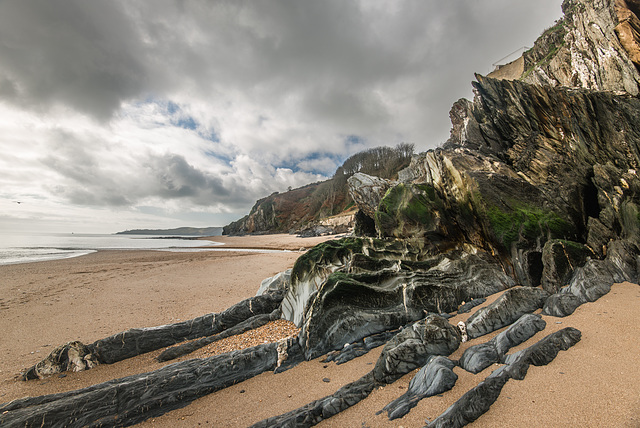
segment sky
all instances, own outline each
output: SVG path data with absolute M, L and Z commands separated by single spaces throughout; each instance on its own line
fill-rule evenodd
M 419 152 L 440 146 L 449 137 L 451 104 L 460 98 L 472 98 L 473 73 L 488 74 L 497 60 L 531 43 L 561 15 L 561 0 L 320 0 L 153 0 L 0 0 L 0 231 L 111 233 L 127 229 L 222 226 L 247 214 L 256 199 L 330 177 L 348 156 L 371 147 L 411 142 Z

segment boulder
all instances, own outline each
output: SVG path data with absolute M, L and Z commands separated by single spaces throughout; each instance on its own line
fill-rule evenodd
M 22 376 L 24 380 L 33 379 L 42 379 L 57 373 L 67 371 L 71 371 L 75 372 L 90 369 L 99 364 L 98 358 L 93 353 L 93 349 L 85 345 L 78 341 L 74 341 L 57 347 L 45 358 L 24 372 Z
M 272 277 L 264 279 L 261 284 L 256 294 L 256 296 L 262 295 L 268 292 L 278 291 L 282 291 L 286 292 L 290 286 L 292 269 L 288 269 L 284 271 L 277 274 Z
M 472 346 L 465 350 L 459 361 L 459 365 L 466 370 L 472 373 L 476 374 L 493 364 L 501 361 L 509 349 L 520 344 L 527 340 L 539 331 L 543 330 L 547 323 L 542 319 L 540 315 L 530 314 L 526 314 L 521 317 L 507 329 L 485 343 Z
M 444 356 L 431 356 L 424 367 L 422 367 L 410 382 L 407 392 L 384 407 L 381 412 L 386 411 L 390 420 L 400 418 L 407 414 L 421 399 L 443 393 L 453 388 L 458 378 L 458 376 L 452 371 L 456 364 Z
M 377 382 L 385 383 L 391 383 L 413 370 L 424 365 L 431 356 L 438 355 L 447 356 L 457 349 L 461 342 L 461 336 L 457 328 L 451 325 L 443 318 L 437 315 L 431 314 L 425 318 L 405 328 L 391 339 L 385 346 L 373 370 L 374 378 Z
M 392 181 L 358 172 L 352 175 L 347 181 L 349 194 L 360 210 L 370 218 L 373 218 L 380 202 L 385 194 L 393 185 Z

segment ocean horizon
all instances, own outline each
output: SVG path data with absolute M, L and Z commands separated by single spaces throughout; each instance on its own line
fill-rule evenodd
M 101 250 L 147 250 L 170 251 L 194 251 L 212 249 L 223 244 L 214 241 L 200 240 L 193 236 L 125 235 L 120 234 L 48 233 L 0 232 L 0 265 L 14 264 L 63 259 L 85 255 Z

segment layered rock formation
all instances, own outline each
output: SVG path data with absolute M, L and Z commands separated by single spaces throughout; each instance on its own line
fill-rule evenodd
M 637 68 L 640 64 L 640 51 L 639 47 L 640 35 L 640 22 L 637 16 L 640 10 L 637 0 L 565 0 L 562 6 L 564 17 L 541 35 L 532 49 L 524 54 L 524 71 L 520 79 L 528 83 L 557 86 L 576 87 L 595 90 L 622 91 L 635 95 L 639 93 L 640 75 Z

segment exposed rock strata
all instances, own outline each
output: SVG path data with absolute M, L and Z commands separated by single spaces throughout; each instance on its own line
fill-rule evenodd
M 184 341 L 219 333 L 257 315 L 270 313 L 279 308 L 284 292 L 280 291 L 266 294 L 247 299 L 220 313 L 205 315 L 191 320 L 169 325 L 147 328 L 131 329 L 99 340 L 86 346 L 77 341 L 55 349 L 50 355 L 37 364 L 26 370 L 23 376 L 24 380 L 41 378 L 70 369 L 75 370 L 81 370 L 90 368 L 100 363 L 109 364 L 144 353 L 149 352 Z M 84 363 L 74 363 L 78 354 Z
M 562 7 L 565 16 L 542 35 L 535 44 L 533 49 L 524 55 L 525 65 L 522 80 L 535 84 L 586 88 L 594 90 L 622 91 L 637 95 L 640 78 L 636 66 L 638 62 L 638 19 L 636 14 L 638 10 L 633 1 L 615 0 L 602 1 L 564 0 Z
M 413 370 L 424 365 L 431 356 L 437 355 L 448 356 L 459 347 L 461 340 L 459 331 L 448 323 L 445 319 L 437 315 L 430 314 L 424 319 L 419 321 L 404 329 L 387 342 L 373 370 L 375 380 L 382 383 L 391 383 Z
M 564 0 L 565 18 L 543 34 L 524 58 L 525 71 L 520 81 L 502 81 L 476 76 L 474 101 L 460 100 L 451 108 L 452 135 L 444 146 L 413 157 L 396 184 L 364 176 L 350 182 L 359 207 L 355 230 L 362 235 L 321 244 L 297 260 L 281 308 L 283 316 L 302 328 L 296 346 L 285 350 L 273 344 L 245 353 L 167 367 L 147 377 L 161 380 L 171 370 L 185 368 L 184 377 L 195 384 L 179 393 L 145 385 L 157 395 L 140 398 L 142 378 L 131 379 L 130 407 L 107 420 L 100 411 L 114 406 L 102 388 L 120 388 L 118 381 L 57 396 L 20 400 L 0 407 L 0 421 L 41 421 L 43 415 L 60 414 L 47 406 L 61 398 L 75 400 L 63 417 L 78 417 L 87 423 L 131 423 L 162 412 L 218 387 L 208 383 L 212 361 L 227 361 L 221 367 L 247 360 L 247 366 L 235 375 L 234 381 L 278 365 L 284 355 L 290 355 L 288 362 L 312 358 L 377 333 L 392 330 L 423 318 L 426 312 L 453 312 L 464 302 L 508 289 L 503 297 L 467 320 L 467 334 L 472 338 L 504 326 L 544 305 L 543 313 L 560 316 L 572 313 L 579 305 L 605 295 L 615 281 L 637 281 L 640 268 L 640 112 L 638 60 L 638 15 L 640 4 L 635 0 Z M 427 320 L 411 325 L 388 342 L 373 372 L 324 399 L 266 423 L 309 426 L 366 397 L 377 384 L 386 383 L 425 363 L 431 354 L 447 354 L 459 345 L 460 334 L 441 317 L 431 316 Z M 266 314 L 278 308 L 275 300 L 258 311 L 254 299 L 223 314 L 211 314 L 187 323 L 124 332 L 88 346 L 99 362 L 111 362 L 187 339 L 215 334 L 260 313 Z M 581 338 L 575 329 L 564 329 L 522 352 L 506 357 L 505 364 L 438 418 L 431 426 L 462 426 L 486 411 L 509 378 L 523 379 L 529 364 L 546 364 Z M 273 226 L 278 220 L 273 204 L 257 207 L 252 218 L 241 221 L 243 231 Z M 50 358 L 66 370 L 75 356 L 68 353 L 70 346 Z M 72 413 L 93 400 L 99 405 L 95 413 Z M 502 338 L 493 343 L 496 358 L 506 353 Z M 421 334 L 431 326 L 434 335 Z M 180 382 L 182 374 L 169 382 Z M 97 391 L 98 397 L 85 395 Z
M 549 364 L 557 355 L 560 350 L 567 350 L 581 339 L 581 332 L 573 328 L 566 328 L 547 336 L 535 344 L 507 358 L 506 364 L 495 371 L 482 382 L 465 394 L 455 403 L 436 419 L 426 426 L 430 428 L 455 428 L 462 427 L 474 421 L 488 410 L 491 405 L 497 400 L 503 387 L 509 379 L 523 380 L 530 364 L 537 366 Z
M 311 296 L 306 303 L 300 338 L 307 358 L 314 358 L 370 335 L 399 327 L 422 318 L 425 312 L 441 313 L 456 311 L 460 302 L 496 293 L 514 285 L 513 280 L 506 275 L 500 265 L 490 256 L 483 252 L 452 251 L 417 261 L 411 260 L 418 258 L 421 250 L 406 243 L 400 245 L 394 241 L 372 240 L 361 240 L 361 248 L 354 247 L 352 240 L 344 243 L 351 245 L 351 252 L 337 264 L 325 266 L 326 271 L 334 271 L 323 280 L 305 273 L 300 274 L 304 281 L 296 280 L 297 269 L 306 264 L 305 260 L 294 267 L 294 277 L 289 295 L 295 295 L 297 287 L 310 287 L 318 283 L 318 287 L 298 294 Z M 307 271 L 311 272 L 316 268 L 308 266 Z M 303 304 L 298 304 L 298 312 Z
M 203 359 L 193 359 L 169 365 L 153 372 L 140 374 L 110 381 L 79 390 L 31 398 L 24 398 L 0 405 L 0 425 L 9 427 L 40 426 L 46 422 L 46 426 L 128 426 L 176 408 L 182 407 L 197 398 L 247 379 L 268 370 L 275 370 L 278 366 L 278 344 L 272 343 Z M 292 361 L 301 352 L 295 341 L 288 341 L 285 347 Z
M 466 321 L 466 330 L 469 338 L 476 338 L 509 325 L 513 323 L 523 315 L 534 311 L 542 307 L 549 294 L 543 290 L 538 288 L 524 287 L 511 288 L 505 292 L 496 300 L 486 307 L 478 310 Z
M 422 399 L 446 392 L 454 387 L 458 377 L 453 371 L 456 364 L 444 356 L 432 356 L 425 366 L 417 373 L 410 383 L 407 392 L 384 407 L 382 411 L 386 411 L 390 420 L 400 418 L 407 414 Z
M 358 380 L 344 386 L 333 394 L 312 402 L 302 407 L 281 415 L 266 419 L 251 426 L 253 428 L 282 427 L 301 428 L 314 426 L 323 420 L 327 419 L 356 404 L 361 401 L 369 395 L 377 385 L 373 378 L 372 371 Z
M 492 364 L 500 362 L 511 348 L 524 342 L 530 338 L 539 331 L 543 331 L 547 323 L 538 315 L 530 314 L 526 314 L 521 317 L 507 329 L 489 341 L 484 343 L 472 346 L 466 349 L 459 361 L 459 365 L 466 370 L 475 374 L 480 372 Z

